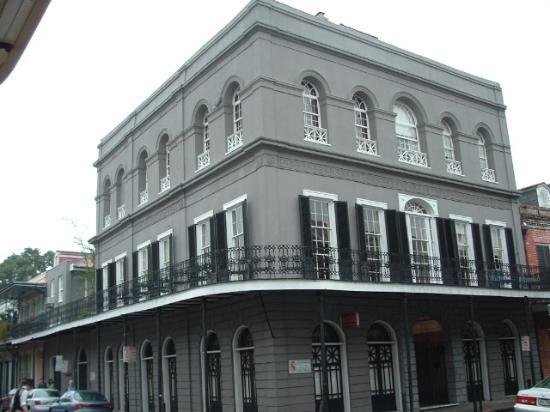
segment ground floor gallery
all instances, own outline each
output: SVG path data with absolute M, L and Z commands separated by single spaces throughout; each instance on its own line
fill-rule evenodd
M 223 296 L 177 304 L 60 332 L 13 348 L 0 370 L 3 374 L 8 370 L 19 378 L 31 372 L 35 379 L 54 379 L 58 388 L 64 391 L 72 380 L 77 387 L 99 389 L 109 397 L 118 411 L 203 411 L 207 405 L 209 411 L 315 411 L 326 401 L 330 411 L 410 411 L 429 406 L 463 403 L 478 397 L 488 401 L 501 399 L 541 378 L 533 318 L 523 298 L 442 295 L 330 292 L 273 291 Z M 320 328 L 322 318 L 326 327 Z

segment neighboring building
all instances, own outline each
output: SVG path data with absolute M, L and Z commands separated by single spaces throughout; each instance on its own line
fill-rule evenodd
M 91 298 L 62 303 L 48 322 L 12 336 L 15 346 L 37 339 L 45 343 L 46 376 L 54 376 L 53 358 L 62 360 L 61 388 L 72 378 L 79 387 L 104 391 L 120 411 L 313 411 L 328 403 L 330 411 L 410 411 L 429 406 L 502 399 L 541 378 L 530 304 L 548 298 L 548 283 L 538 267 L 525 267 L 516 187 L 500 86 L 397 48 L 368 35 L 270 0 L 255 0 L 249 5 L 100 143 L 97 170 L 96 292 Z
M 545 183 L 541 183 L 520 190 L 521 195 L 520 200 L 520 211 L 527 265 L 550 267 L 550 187 Z M 535 324 L 537 334 L 539 354 L 541 362 L 541 369 L 543 376 L 550 376 L 550 325 L 549 308 L 547 304 L 543 303 L 534 303 L 533 305 Z M 550 277 L 550 272 L 546 275 Z

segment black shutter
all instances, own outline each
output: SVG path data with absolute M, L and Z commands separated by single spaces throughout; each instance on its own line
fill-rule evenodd
M 486 283 L 486 276 L 483 261 L 484 261 L 483 254 L 483 249 L 481 237 L 481 230 L 480 225 L 476 223 L 472 223 L 471 226 L 473 242 L 474 251 L 475 259 L 475 265 L 478 282 L 479 286 L 484 286 Z
M 548 289 L 550 286 L 550 254 L 549 245 L 536 245 L 539 267 L 533 271 L 539 275 L 539 283 L 544 289 Z
M 351 248 L 349 221 L 347 202 L 343 201 L 334 201 L 336 220 L 336 231 L 338 247 L 338 253 L 340 278 L 344 280 L 352 280 Z
M 102 269 L 96 269 L 96 298 L 97 296 L 96 303 L 96 309 L 98 313 L 102 311 L 103 307 L 103 280 Z
M 485 248 L 485 257 L 487 264 L 488 269 L 495 269 L 494 261 L 494 257 L 492 244 L 491 233 L 491 229 L 490 225 L 482 225 L 483 236 L 483 240 Z
M 512 280 L 512 287 L 515 289 L 519 289 L 519 272 L 517 267 L 517 263 L 513 236 L 513 232 L 511 228 L 504 228 L 505 233 L 506 243 L 510 275 Z
M 109 298 L 109 307 L 112 308 L 116 306 L 116 300 L 117 292 L 115 287 L 116 281 L 116 263 L 113 262 L 108 264 L 108 286 L 109 290 L 108 294 Z
M 358 269 L 359 275 L 361 280 L 368 280 L 368 267 L 367 263 L 366 242 L 365 234 L 364 215 L 364 210 L 362 205 L 356 204 L 356 223 L 358 235 L 358 239 L 359 251 L 358 256 L 359 262 Z M 386 234 L 381 234 L 384 236 Z
M 148 280 L 149 292 L 154 296 L 158 295 L 160 288 L 160 272 L 159 240 L 151 243 L 149 247 L 148 252 L 150 259 L 150 264 Z
M 139 280 L 139 273 L 138 256 L 138 252 L 136 251 L 132 253 L 132 280 L 130 290 L 131 290 L 131 294 L 134 299 L 137 299 L 139 290 L 138 288 Z
M 310 252 L 312 245 L 311 226 L 310 203 L 308 196 L 299 195 L 299 204 L 300 218 L 301 236 L 302 246 Z
M 403 283 L 410 283 L 411 279 L 410 272 L 410 259 L 406 221 L 406 217 L 405 213 L 393 210 L 385 210 L 386 224 L 386 229 L 388 237 L 388 249 L 390 268 L 390 276 L 392 282 Z
M 456 240 L 456 233 L 453 220 L 444 218 L 436 218 L 436 222 L 440 256 L 440 264 L 443 283 L 453 285 L 458 284 L 458 275 L 457 271 L 458 267 L 458 250 Z
M 175 260 L 174 251 L 173 238 L 173 234 L 169 234 L 168 237 L 169 247 L 168 247 L 170 255 L 169 258 L 169 265 L 171 266 L 174 264 Z
M 250 246 L 250 223 L 248 220 L 248 211 L 247 200 L 244 200 L 242 204 L 242 215 L 243 221 L 244 241 L 245 247 L 247 251 Z
M 189 259 L 195 258 L 196 256 L 196 225 L 192 225 L 188 227 L 188 241 L 189 255 Z
M 216 239 L 215 261 L 218 281 L 227 281 L 228 277 L 228 252 L 232 254 L 232 257 L 239 256 L 240 251 L 235 249 L 228 251 L 226 227 L 226 212 L 224 211 L 216 214 L 211 222 L 211 228 L 215 226 Z
M 151 243 L 149 252 L 147 253 L 150 253 L 151 259 L 151 268 L 153 272 L 158 272 L 160 268 L 159 244 L 159 241 L 156 241 Z M 155 274 L 152 275 L 155 276 Z

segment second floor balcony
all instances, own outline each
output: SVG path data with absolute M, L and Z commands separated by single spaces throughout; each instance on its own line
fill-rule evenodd
M 219 250 L 177 263 L 158 270 L 151 270 L 125 282 L 97 292 L 83 299 L 48 308 L 46 312 L 32 320 L 15 324 L 12 328 L 12 337 L 19 337 L 77 320 L 83 319 L 123 307 L 210 285 L 229 284 L 251 281 L 283 281 L 289 285 L 296 281 L 310 281 L 347 282 L 354 285 L 363 284 L 378 285 L 377 290 L 386 285 L 406 285 L 406 291 L 413 293 L 419 288 L 431 285 L 443 288 L 453 295 L 457 288 L 468 288 L 466 293 L 478 293 L 474 289 L 517 291 L 519 296 L 532 291 L 550 291 L 550 268 L 462 259 L 449 260 L 422 255 L 399 255 L 387 253 L 369 254 L 358 250 L 326 248 L 314 248 L 291 245 L 268 245 Z
M 446 167 L 447 173 L 461 176 L 463 175 L 462 168 L 462 162 L 456 160 L 450 159 L 446 159 Z
M 148 201 L 148 190 L 146 189 L 139 193 L 138 206 L 140 206 L 144 204 Z
M 207 150 L 197 156 L 197 171 L 198 171 L 210 165 L 210 154 L 209 150 Z
M 243 145 L 243 138 L 242 131 L 239 131 L 227 137 L 227 153 L 230 153 L 237 149 Z
M 356 148 L 357 152 L 367 154 L 373 155 L 377 155 L 377 145 L 375 141 L 368 139 L 356 138 Z
M 161 193 L 171 188 L 170 176 L 168 174 L 160 179 L 160 191 Z
M 327 129 L 319 127 L 313 126 L 309 126 L 305 125 L 304 128 L 304 140 L 311 142 L 324 144 L 328 144 Z
M 493 169 L 487 168 L 483 168 L 481 172 L 481 176 L 483 181 L 494 183 L 496 183 L 496 177 L 495 170 Z

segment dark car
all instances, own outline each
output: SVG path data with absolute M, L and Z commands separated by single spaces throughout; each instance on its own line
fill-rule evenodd
M 58 401 L 53 403 L 49 409 L 50 412 L 67 412 L 71 411 L 86 412 L 112 412 L 113 408 L 112 404 L 107 400 L 103 394 L 94 391 L 80 390 L 76 390 L 74 391 L 68 391 L 61 396 Z
M 1 410 L 2 412 L 11 410 L 10 409 L 11 404 L 11 400 L 15 394 L 17 390 L 16 388 L 9 390 L 8 394 L 4 395 L 1 400 Z

